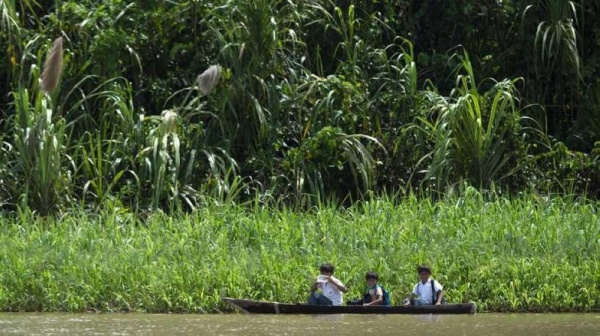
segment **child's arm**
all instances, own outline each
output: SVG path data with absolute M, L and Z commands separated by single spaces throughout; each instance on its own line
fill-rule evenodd
M 377 299 L 372 301 L 368 303 L 362 304 L 366 306 L 375 305 L 382 305 L 383 301 L 383 299 L 382 295 L 377 295 Z
M 311 292 L 315 292 L 318 288 L 318 282 L 315 281 L 311 286 Z
M 415 293 L 417 289 L 418 284 L 417 284 L 406 299 L 404 305 L 406 306 L 410 305 L 410 301 L 414 299 L 416 297 L 416 293 Z
M 411 292 L 408 297 L 404 300 L 404 306 L 408 306 L 410 305 L 410 301 L 414 299 L 416 295 L 415 294 Z
M 434 285 L 436 292 L 437 299 L 436 300 L 435 305 L 440 305 L 442 302 L 444 296 L 443 293 L 443 289 L 442 285 L 438 282 L 434 280 Z
M 443 292 L 442 290 L 438 290 L 437 293 L 437 299 L 435 303 L 435 305 L 440 305 L 442 301 L 443 297 Z
M 342 284 L 338 279 L 331 276 L 329 281 L 335 286 L 342 292 L 346 292 L 348 291 L 347 287 Z

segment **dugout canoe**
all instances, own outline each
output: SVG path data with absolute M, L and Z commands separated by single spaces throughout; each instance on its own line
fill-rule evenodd
M 310 305 L 302 303 L 283 303 L 230 298 L 224 297 L 223 301 L 241 312 L 255 314 L 414 314 L 475 314 L 477 306 L 473 303 L 453 304 L 414 306 L 322 306 Z

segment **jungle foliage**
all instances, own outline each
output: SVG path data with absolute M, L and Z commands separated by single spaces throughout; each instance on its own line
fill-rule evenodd
M 468 185 L 510 196 L 521 192 L 577 194 L 593 198 L 600 196 L 600 43 L 599 2 L 582 0 L 332 1 L 327 0 L 95 1 L 0 0 L 0 82 L 3 89 L 0 98 L 0 207 L 6 211 L 27 207 L 47 215 L 79 204 L 93 210 L 109 203 L 139 211 L 151 209 L 192 210 L 211 202 L 232 204 L 246 200 L 305 206 L 324 199 L 348 202 L 385 191 L 439 198 Z M 47 61 L 55 39 L 63 38 L 58 83 L 48 91 Z

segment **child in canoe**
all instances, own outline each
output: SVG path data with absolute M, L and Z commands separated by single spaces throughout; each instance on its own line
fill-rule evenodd
M 366 293 L 363 298 L 363 306 L 378 305 L 389 305 L 389 303 L 385 303 L 384 296 L 384 291 L 382 287 L 378 283 L 378 274 L 372 271 L 366 273 L 365 280 L 366 278 L 367 288 Z
M 315 280 L 311 287 L 311 293 L 308 300 L 308 305 L 332 305 L 337 306 L 342 305 L 343 299 L 343 293 L 348 290 L 341 281 L 333 276 L 334 270 L 334 266 L 328 263 L 320 265 L 320 275 Z M 317 289 L 322 292 L 318 294 Z
M 384 305 L 390 305 L 389 295 L 378 283 L 378 273 L 371 271 L 366 273 L 365 279 L 367 286 L 366 291 L 362 298 L 363 299 L 358 299 L 347 302 L 348 305 L 361 305 L 365 306 Z
M 439 305 L 446 302 L 444 300 L 443 287 L 439 282 L 431 278 L 431 270 L 429 266 L 424 265 L 420 265 L 417 269 L 420 280 L 414 287 L 413 290 L 409 296 L 404 302 L 405 305 Z

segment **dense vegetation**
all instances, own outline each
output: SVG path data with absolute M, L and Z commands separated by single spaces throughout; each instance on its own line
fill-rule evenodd
M 597 311 L 600 307 L 600 223 L 596 204 L 557 198 L 549 200 L 533 196 L 512 200 L 500 198 L 491 202 L 471 188 L 461 197 L 449 197 L 440 203 L 409 198 L 397 205 L 391 199 L 363 202 L 344 208 L 322 207 L 303 215 L 289 209 L 274 211 L 261 207 L 209 206 L 192 213 L 173 217 L 156 213 L 143 223 L 131 214 L 115 208 L 96 217 L 86 212 L 73 212 L 51 223 L 24 212 L 15 220 L 0 219 L 0 278 L 0 311 L 94 311 L 215 312 L 226 308 L 220 301 L 221 295 L 290 302 L 305 301 L 311 281 L 318 273 L 318 264 L 326 259 L 337 265 L 336 274 L 352 289 L 346 298 L 359 297 L 364 287 L 364 273 L 371 268 L 381 273 L 381 282 L 390 290 L 395 303 L 401 302 L 417 280 L 415 265 L 426 261 L 433 266 L 434 276 L 444 284 L 450 302 L 475 301 L 483 311 Z
M 304 299 L 307 284 L 321 261 L 333 261 L 358 296 L 366 269 L 378 269 L 398 301 L 414 281 L 414 265 L 429 261 L 447 287 L 451 301 L 474 300 L 484 309 L 502 311 L 586 311 L 599 308 L 600 283 L 598 198 L 600 194 L 600 23 L 599 1 L 529 0 L 388 0 L 370 1 L 332 0 L 96 1 L 0 0 L 0 169 L 0 264 L 0 310 L 213 311 L 223 308 L 218 301 L 220 294 L 290 302 Z
M 600 195 L 600 27 L 598 2 L 550 0 L 372 1 L 361 2 L 316 0 L 302 1 L 264 0 L 176 1 L 89 1 L 1 0 L 0 5 L 0 51 L 2 94 L 0 98 L 0 181 L 0 206 L 7 211 L 28 207 L 44 214 L 67 209 L 78 203 L 92 209 L 111 201 L 138 212 L 147 209 L 188 210 L 200 207 L 210 199 L 233 201 L 260 196 L 262 202 L 282 200 L 289 204 L 309 204 L 317 199 L 355 200 L 371 192 L 389 191 L 437 196 L 446 194 L 465 181 L 476 187 L 514 195 L 523 191 Z M 54 39 L 63 37 L 63 65 L 59 87 L 37 82 Z

